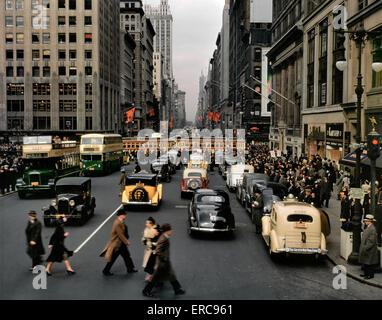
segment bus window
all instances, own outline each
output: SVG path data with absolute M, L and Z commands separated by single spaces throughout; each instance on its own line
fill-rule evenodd
M 93 161 L 102 161 L 102 155 L 93 155 L 92 158 Z
M 82 155 L 81 158 L 83 161 L 91 161 L 92 156 L 90 155 Z

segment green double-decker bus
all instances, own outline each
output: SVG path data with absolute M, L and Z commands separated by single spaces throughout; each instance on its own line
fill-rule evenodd
M 62 141 L 59 139 L 54 139 L 50 136 L 23 137 L 23 160 L 25 168 L 23 178 L 17 180 L 16 188 L 19 196 L 22 199 L 29 195 L 47 195 L 52 196 L 55 192 L 55 185 L 58 179 L 71 176 L 79 176 L 80 172 L 80 156 L 79 143 L 75 141 Z
M 110 174 L 120 169 L 123 164 L 123 149 L 122 136 L 117 134 L 88 134 L 82 136 L 80 149 L 81 157 L 81 168 L 84 176 L 106 175 Z

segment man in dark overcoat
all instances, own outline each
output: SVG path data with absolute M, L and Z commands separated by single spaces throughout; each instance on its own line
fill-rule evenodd
M 34 267 L 38 266 L 42 262 L 41 255 L 45 255 L 45 251 L 43 246 L 41 233 L 42 231 L 42 226 L 41 222 L 37 219 L 37 215 L 35 211 L 31 211 L 28 213 L 29 217 L 29 221 L 26 229 L 27 249 L 27 253 L 32 259 L 32 266 L 29 271 L 33 271 Z
M 324 176 L 320 183 L 320 198 L 321 206 L 324 206 L 324 201 L 325 203 L 326 208 L 328 208 L 331 195 L 331 190 L 330 183 L 327 176 Z
M 150 282 L 146 286 L 143 291 L 143 295 L 149 297 L 153 297 L 152 290 L 155 286 L 166 281 L 166 280 L 170 282 L 174 290 L 175 295 L 181 295 L 185 293 L 177 279 L 174 271 L 171 264 L 170 259 L 170 243 L 169 239 L 172 232 L 172 228 L 170 224 L 164 223 L 161 228 L 162 234 L 158 240 L 155 251 L 156 255 L 157 255 L 154 269 L 154 273 Z
M 256 230 L 256 234 L 260 234 L 262 228 L 261 224 L 261 220 L 263 216 L 264 210 L 264 201 L 263 196 L 260 190 L 261 189 L 259 189 L 255 187 L 254 191 L 255 197 L 255 199 L 253 203 L 252 212 L 252 221 L 255 225 Z
M 124 209 L 119 209 L 117 213 L 117 218 L 113 225 L 112 232 L 110 240 L 102 252 L 100 256 L 106 259 L 107 263 L 102 273 L 106 276 L 112 276 L 111 268 L 120 254 L 123 257 L 128 273 L 134 273 L 138 271 L 135 268 L 128 249 L 130 245 L 128 229 L 124 222 L 127 216 Z
M 373 215 L 367 215 L 364 221 L 366 228 L 363 233 L 360 246 L 359 257 L 359 261 L 363 266 L 364 274 L 361 274 L 361 276 L 368 280 L 374 278 L 375 267 L 379 264 L 379 256 L 377 244 L 377 233 L 376 228 L 374 224 L 375 220 Z

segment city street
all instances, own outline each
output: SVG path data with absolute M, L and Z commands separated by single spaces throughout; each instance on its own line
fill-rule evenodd
M 145 275 L 141 267 L 144 249 L 141 240 L 146 218 L 152 216 L 161 224 L 168 222 L 172 224 L 174 232 L 171 238 L 171 261 L 180 282 L 186 291 L 186 295 L 175 298 L 188 300 L 223 299 L 229 300 L 244 299 L 326 299 L 380 299 L 382 295 L 381 289 L 371 287 L 348 278 L 348 290 L 335 290 L 332 286 L 333 277 L 332 270 L 333 266 L 327 260 L 318 264 L 311 259 L 294 258 L 276 263 L 270 259 L 262 239 L 256 235 L 249 217 L 236 200 L 235 194 L 231 194 L 231 206 L 236 218 L 237 230 L 234 239 L 219 237 L 202 237 L 192 238 L 188 235 L 186 222 L 188 201 L 180 198 L 180 187 L 182 170 L 178 170 L 170 183 L 164 184 L 164 200 L 159 211 L 128 212 L 127 223 L 129 230 L 131 244 L 130 251 L 135 264 L 139 272 L 127 275 L 122 258 L 118 259 L 112 270 L 114 277 L 104 277 L 101 272 L 106 261 L 98 256 L 109 239 L 114 216 L 71 259 L 71 264 L 77 274 L 71 277 L 66 274 L 64 264 L 55 264 L 52 269 L 53 277 L 48 278 L 48 290 L 34 290 L 32 286 L 33 275 L 28 270 L 30 260 L 26 253 L 25 232 L 29 210 L 36 210 L 41 221 L 41 208 L 49 203 L 51 199 L 38 199 L 20 200 L 16 194 L 0 198 L 0 266 L 1 274 L 0 299 L 33 299 L 37 300 L 86 299 L 147 299 L 142 296 Z M 69 234 L 66 244 L 69 250 L 76 250 L 120 205 L 118 180 L 120 172 L 109 176 L 92 178 L 92 192 L 96 198 L 97 206 L 94 217 L 83 226 L 65 227 Z M 156 290 L 156 295 L 162 299 L 175 299 L 173 291 L 168 283 L 161 291 Z M 214 175 L 210 175 L 211 187 L 225 189 L 225 183 L 216 170 Z M 43 227 L 44 248 L 48 251 L 48 241 L 54 229 Z

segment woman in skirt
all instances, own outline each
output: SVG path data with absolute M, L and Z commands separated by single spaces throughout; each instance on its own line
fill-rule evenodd
M 143 266 L 144 270 L 147 274 L 145 280 L 149 281 L 154 271 L 155 259 L 155 255 L 153 251 L 155 248 L 156 242 L 159 238 L 160 233 L 159 231 L 159 227 L 155 225 L 155 220 L 151 217 L 146 220 L 146 226 L 142 240 L 143 243 L 146 247 L 143 260 Z
M 67 238 L 69 234 L 64 232 L 64 225 L 67 220 L 67 217 L 60 217 L 58 220 L 58 225 L 55 230 L 55 231 L 50 240 L 49 245 L 51 252 L 47 260 L 48 264 L 46 270 L 48 276 L 51 276 L 51 268 L 54 262 L 60 262 L 64 261 L 66 266 L 68 275 L 74 275 L 75 271 L 72 269 L 68 259 L 73 255 L 73 252 L 67 249 L 64 244 L 65 238 Z

